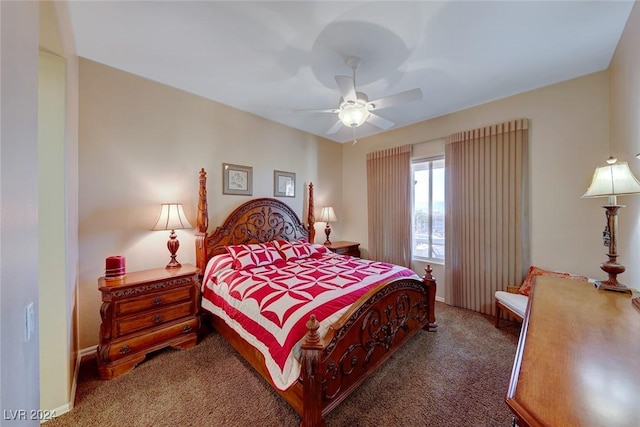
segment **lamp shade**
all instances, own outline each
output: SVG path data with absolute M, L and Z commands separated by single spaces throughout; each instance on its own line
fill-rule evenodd
M 337 218 L 334 211 L 333 207 L 327 206 L 329 207 L 324 207 L 322 208 L 320 216 L 318 220 L 320 222 L 333 222 L 337 221 Z
M 152 229 L 153 230 L 172 230 L 193 228 L 187 219 L 184 213 L 182 204 L 170 203 L 165 204 L 161 204 L 161 211 L 156 223 Z
M 607 165 L 596 168 L 590 185 L 586 192 L 581 197 L 585 198 L 614 196 L 635 194 L 640 193 L 640 183 L 633 174 L 626 162 L 616 162 L 616 159 L 609 159 Z
M 352 127 L 359 127 L 366 121 L 370 114 L 368 109 L 364 105 L 360 103 L 350 104 L 344 103 L 341 107 L 338 116 L 341 121 L 345 126 Z

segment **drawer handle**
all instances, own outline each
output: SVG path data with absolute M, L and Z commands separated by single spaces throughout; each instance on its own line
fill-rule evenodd
M 155 306 L 161 305 L 162 303 L 162 298 L 158 296 L 156 296 L 153 300 L 152 304 Z
M 159 314 L 156 314 L 153 319 L 153 323 L 157 324 L 162 322 L 163 321 L 163 317 Z
M 123 355 L 131 352 L 131 348 L 127 345 L 129 344 L 125 344 L 119 351 L 119 353 Z
M 187 325 L 183 327 L 182 332 L 183 333 L 187 333 L 192 331 L 192 329 L 190 325 Z

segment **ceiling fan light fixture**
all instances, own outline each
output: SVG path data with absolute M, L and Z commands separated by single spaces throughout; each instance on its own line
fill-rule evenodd
M 365 105 L 355 104 L 346 104 L 346 103 L 341 106 L 338 116 L 340 120 L 345 126 L 352 127 L 359 127 L 366 121 L 370 114 L 369 110 L 367 109 Z
M 336 83 L 342 95 L 339 102 L 339 109 L 313 110 L 318 112 L 338 114 L 338 119 L 326 133 L 328 135 L 336 134 L 344 126 L 353 129 L 354 143 L 356 143 L 356 129 L 367 122 L 374 127 L 384 130 L 391 128 L 396 124 L 380 116 L 375 111 L 393 106 L 397 104 L 422 100 L 422 90 L 418 88 L 398 93 L 371 101 L 365 93 L 357 91 L 356 80 L 356 70 L 360 63 L 360 58 L 346 57 L 346 63 L 352 70 L 352 77 L 341 75 L 335 75 Z

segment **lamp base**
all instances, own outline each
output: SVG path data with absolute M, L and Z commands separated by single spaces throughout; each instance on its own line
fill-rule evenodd
M 611 283 L 608 281 L 595 281 L 595 285 L 598 290 L 606 290 L 619 292 L 632 294 L 632 290 L 625 285 L 621 284 L 616 281 L 615 283 Z
M 609 278 L 605 281 L 596 281 L 595 285 L 598 290 L 608 290 L 620 292 L 626 292 L 631 293 L 631 290 L 625 285 L 618 282 L 617 275 L 621 274 L 625 271 L 625 267 L 614 260 L 618 257 L 616 253 L 609 253 L 609 261 L 601 263 L 600 265 L 600 269 L 607 273 Z
M 326 240 L 324 243 L 325 246 L 328 246 L 332 244 L 332 243 L 329 238 L 330 237 L 331 229 L 331 228 L 328 222 L 326 224 L 325 230 Z
M 183 267 L 181 265 L 181 264 L 174 259 L 172 259 L 166 266 L 165 268 L 168 269 L 174 269 Z
M 171 255 L 171 261 L 166 265 L 165 269 L 171 269 L 180 268 L 181 264 L 176 260 L 176 253 L 179 248 L 179 242 L 176 234 L 174 229 L 171 232 L 169 241 L 166 243 Z

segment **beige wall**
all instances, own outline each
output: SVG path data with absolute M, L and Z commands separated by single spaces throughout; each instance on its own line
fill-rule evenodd
M 162 267 L 170 260 L 166 244 L 170 232 L 150 231 L 156 220 L 161 202 L 182 202 L 189 221 L 195 225 L 198 190 L 198 173 L 201 167 L 208 171 L 209 227 L 217 227 L 236 206 L 251 197 L 222 195 L 222 162 L 253 167 L 253 197 L 273 197 L 273 170 L 279 170 L 296 173 L 296 198 L 282 198 L 302 217 L 306 217 L 304 187 L 310 182 L 314 182 L 316 207 L 332 202 L 341 210 L 342 154 L 340 145 L 260 118 L 164 85 L 87 60 L 81 59 L 80 64 L 79 224 L 80 267 L 80 346 L 84 348 L 97 344 L 100 320 L 99 311 L 101 302 L 96 280 L 104 273 L 105 257 L 124 254 L 128 271 Z M 177 230 L 180 247 L 177 258 L 181 263 L 195 263 L 193 230 Z M 341 238 L 340 227 L 336 223 L 335 238 Z
M 493 102 L 360 140 L 357 145 L 343 145 L 343 202 L 349 209 L 345 213 L 345 237 L 362 242 L 363 249 L 367 248 L 367 221 L 362 216 L 361 206 L 366 206 L 366 153 L 393 146 L 420 143 L 444 137 L 452 133 L 522 117 L 530 119 L 530 189 L 531 259 L 533 264 L 546 268 L 569 271 L 595 277 L 601 277 L 598 266 L 602 259 L 602 242 L 600 238 L 603 225 L 603 213 L 597 199 L 579 199 L 589 184 L 595 165 L 602 163 L 608 154 L 608 72 L 601 72 Z M 448 301 L 448 293 L 444 286 L 443 269 L 437 268 L 438 296 Z
M 40 409 L 55 411 L 58 415 L 67 411 L 73 407 L 73 393 L 78 357 L 78 326 L 76 321 L 78 244 L 77 233 L 77 185 L 78 71 L 77 60 L 65 2 L 40 1 L 40 66 L 38 150 L 39 203 L 39 298 L 48 303 L 40 305 Z
M 38 151 L 38 2 L 10 2 L 0 1 L 0 74 L 1 78 L 0 155 L 0 409 L 5 410 L 24 410 L 27 416 L 31 410 L 39 410 L 39 367 L 38 306 Z M 30 302 L 34 302 L 36 329 L 30 341 L 25 342 L 25 308 Z M 37 426 L 39 421 L 27 419 L 14 424 Z
M 640 53 L 638 47 L 640 43 L 640 7 L 637 2 L 633 7 L 624 32 L 618 45 L 610 67 L 610 130 L 609 139 L 611 147 L 611 154 L 628 163 L 635 175 L 640 178 L 640 161 L 634 157 L 640 152 Z M 628 196 L 618 198 L 618 203 L 624 204 L 628 206 L 619 212 L 618 244 L 619 262 L 627 268 L 626 272 L 619 277 L 619 281 L 634 288 L 640 288 L 640 266 L 636 263 L 640 248 L 640 196 Z M 604 215 L 601 211 L 601 227 L 604 227 Z M 606 261 L 603 250 L 600 259 Z
M 66 240 L 65 153 L 65 59 L 49 52 L 40 52 L 39 119 L 39 147 L 38 151 L 39 187 L 39 298 L 47 303 L 40 305 L 40 366 L 41 376 L 40 399 L 41 407 L 45 409 L 53 409 L 68 404 L 71 380 L 69 361 L 68 311 L 66 289 L 67 267 L 66 263 L 67 255 L 66 245 L 60 245 Z

